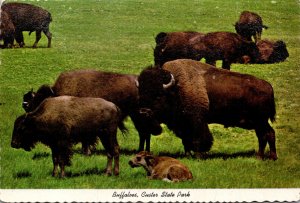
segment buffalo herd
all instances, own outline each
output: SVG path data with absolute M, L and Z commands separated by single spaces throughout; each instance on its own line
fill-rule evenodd
M 175 160 L 164 158 L 160 160 L 176 164 L 172 169 L 169 164 L 157 163 L 160 159 L 150 155 L 150 141 L 151 135 L 160 135 L 163 130 L 160 124 L 165 124 L 175 135 L 181 139 L 186 155 L 191 155 L 200 158 L 211 149 L 213 142 L 213 136 L 209 128 L 209 124 L 214 123 L 220 124 L 226 127 L 238 127 L 255 131 L 259 144 L 257 156 L 260 160 L 265 158 L 265 150 L 267 143 L 270 150 L 268 158 L 273 160 L 277 159 L 275 140 L 275 132 L 268 121 L 275 122 L 276 108 L 272 85 L 266 81 L 250 75 L 230 71 L 231 63 L 254 63 L 258 64 L 283 62 L 289 55 L 284 41 L 274 41 L 261 38 L 262 31 L 267 28 L 258 14 L 244 10 L 235 24 L 236 33 L 228 32 L 215 32 L 205 33 L 189 31 L 175 32 L 159 32 L 155 38 L 156 46 L 154 50 L 154 65 L 146 68 L 139 75 L 114 73 L 95 70 L 75 70 L 61 73 L 53 85 L 42 84 L 36 92 L 32 90 L 23 96 L 23 107 L 26 112 L 15 120 L 11 144 L 12 148 L 22 148 L 27 151 L 31 150 L 38 141 L 52 148 L 53 176 L 57 175 L 59 166 L 61 178 L 65 176 L 65 167 L 71 164 L 72 146 L 77 143 L 81 143 L 84 153 L 89 155 L 95 147 L 99 138 L 107 154 L 106 175 L 119 175 L 119 157 L 120 151 L 116 136 L 118 127 L 124 134 L 128 131 L 123 123 L 126 117 L 130 117 L 139 135 L 138 154 L 128 163 L 132 166 L 142 166 L 147 170 L 150 177 L 174 177 L 169 180 L 178 180 L 177 171 L 185 171 L 184 180 L 191 179 L 192 175 L 188 169 Z M 13 48 L 15 39 L 20 48 L 25 46 L 22 31 L 36 32 L 36 40 L 33 47 L 37 47 L 42 31 L 47 37 L 50 48 L 52 35 L 49 30 L 49 25 L 52 20 L 51 13 L 39 7 L 23 3 L 4 3 L 1 8 L 0 40 L 3 40 L 3 48 Z M 161 172 L 153 172 L 156 165 L 168 167 Z M 222 60 L 222 68 L 216 68 L 216 60 Z M 207 63 L 200 62 L 203 57 Z M 112 161 L 115 165 L 112 170 Z M 145 155 L 141 159 L 140 154 Z M 148 160 L 157 161 L 152 163 Z

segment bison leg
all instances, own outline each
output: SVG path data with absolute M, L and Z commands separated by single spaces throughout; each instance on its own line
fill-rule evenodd
M 222 64 L 222 68 L 225 69 L 230 70 L 230 68 L 231 62 L 230 62 L 227 60 L 223 60 Z
M 117 176 L 119 175 L 119 145 L 116 145 L 114 148 L 114 175 Z
M 25 46 L 24 39 L 22 31 L 16 31 L 15 33 L 15 37 L 16 41 L 19 45 L 20 47 L 24 47 Z
M 55 177 L 57 176 L 58 172 L 58 164 L 59 166 L 57 154 L 53 149 L 52 151 L 52 157 L 54 168 L 53 169 L 52 176 Z
M 48 48 L 50 48 L 51 47 L 52 33 L 51 34 L 48 27 L 47 29 L 43 30 L 44 34 L 47 36 L 48 40 Z
M 36 40 L 34 44 L 33 43 L 33 48 L 36 48 L 38 43 L 41 38 L 41 32 L 42 31 L 38 30 L 36 32 Z
M 258 136 L 259 146 L 258 157 L 261 159 L 265 158 L 264 157 L 264 151 L 267 143 L 269 144 L 270 150 L 270 159 L 276 160 L 277 158 L 276 148 L 275 143 L 275 132 L 271 126 L 267 122 L 266 126 L 260 128 L 255 130 L 256 132 L 257 138 Z

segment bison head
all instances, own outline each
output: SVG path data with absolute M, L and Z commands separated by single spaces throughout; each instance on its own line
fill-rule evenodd
M 281 41 L 276 41 L 273 46 L 273 51 L 271 55 L 270 56 L 269 61 L 272 62 L 280 62 L 284 61 L 288 56 L 289 58 L 289 54 L 287 50 L 286 45 L 283 41 L 279 40 Z
M 169 111 L 172 106 L 172 99 L 171 91 L 169 91 L 175 83 L 174 77 L 167 71 L 159 68 L 151 67 L 142 71 L 138 79 L 139 99 L 140 109 L 141 107 L 140 113 L 144 115 L 145 117 L 149 117 L 153 118 L 154 117 L 159 120 L 162 121 L 166 114 L 165 113 Z
M 44 99 L 55 96 L 54 92 L 50 86 L 46 85 L 42 85 L 38 90 L 37 92 L 33 92 L 33 90 L 30 91 L 25 94 L 24 93 L 22 107 L 26 112 L 30 112 L 34 110 Z
M 35 140 L 30 127 L 30 119 L 27 118 L 27 114 L 25 114 L 17 118 L 14 124 L 13 135 L 12 134 L 11 147 L 12 147 L 17 149 L 22 148 L 27 151 L 30 151 L 34 146 L 36 142 L 36 140 Z

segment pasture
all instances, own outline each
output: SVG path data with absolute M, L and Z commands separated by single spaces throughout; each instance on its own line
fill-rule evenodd
M 0 147 L 0 189 L 45 188 L 64 188 L 68 189 L 81 188 L 109 189 L 114 188 L 278 188 L 300 188 L 300 72 L 299 49 L 300 17 L 299 2 L 292 0 L 282 1 L 210 0 L 165 1 L 153 0 L 122 0 L 87 0 L 44 0 L 32 1 L 24 1 L 40 6 L 51 12 L 53 20 L 49 27 L 53 35 L 51 48 L 47 48 L 47 39 L 43 33 L 37 49 L 31 49 L 35 39 L 35 33 L 24 32 L 26 48 L 0 49 L 0 134 L 1 138 Z M 81 145 L 76 145 L 71 167 L 66 168 L 67 177 L 63 179 L 53 178 L 51 174 L 53 165 L 49 148 L 39 143 L 31 152 L 10 148 L 11 136 L 15 119 L 24 112 L 21 106 L 23 94 L 32 88 L 36 90 L 41 84 L 53 84 L 58 75 L 63 71 L 78 69 L 93 69 L 116 72 L 139 74 L 144 67 L 153 64 L 153 49 L 155 45 L 154 36 L 160 32 L 191 30 L 200 32 L 227 31 L 235 32 L 233 24 L 237 21 L 239 15 L 242 10 L 250 10 L 258 13 L 269 28 L 263 32 L 262 39 L 282 40 L 286 42 L 290 56 L 285 62 L 265 65 L 251 65 L 233 64 L 230 70 L 254 75 L 271 83 L 274 89 L 277 109 L 276 122 L 271 124 L 276 133 L 278 161 L 262 160 L 256 159 L 255 153 L 258 148 L 258 142 L 254 131 L 249 131 L 238 128 L 228 128 L 215 124 L 209 126 L 214 138 L 214 144 L 206 160 L 200 160 L 184 157 L 184 150 L 180 139 L 165 127 L 162 135 L 152 136 L 151 151 L 157 155 L 167 155 L 178 158 L 190 168 L 194 177 L 194 181 L 172 184 L 156 180 L 149 181 L 143 168 L 130 168 L 128 162 L 138 148 L 139 137 L 129 118 L 125 123 L 130 132 L 126 135 L 118 134 L 118 140 L 121 148 L 119 177 L 108 177 L 103 174 L 106 163 L 106 157 L 101 143 L 97 146 L 97 150 L 92 156 L 86 157 L 81 152 Z

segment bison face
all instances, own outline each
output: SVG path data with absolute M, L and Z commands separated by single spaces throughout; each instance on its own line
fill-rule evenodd
M 273 48 L 273 52 L 270 57 L 269 60 L 269 61 L 274 62 L 280 62 L 284 61 L 288 56 L 289 58 L 289 54 L 287 50 L 286 45 L 283 41 L 277 41 L 276 43 L 275 41 Z
M 148 68 L 143 71 L 140 75 L 138 79 L 139 98 L 140 112 L 142 114 L 146 117 L 150 118 L 154 118 L 162 122 L 167 114 L 171 111 L 172 105 L 173 103 L 171 94 L 172 92 L 171 87 L 174 85 L 175 81 L 172 75 L 167 71 L 157 68 Z
M 14 127 L 11 143 L 11 147 L 15 148 L 17 149 L 22 148 L 27 151 L 30 151 L 34 146 L 35 142 L 33 138 L 32 134 L 28 127 L 28 121 L 26 121 L 27 114 L 26 114 L 17 118 L 15 122 Z
M 23 95 L 23 101 L 22 105 L 23 109 L 27 112 L 30 112 L 32 109 L 32 103 L 36 93 L 32 90 Z

